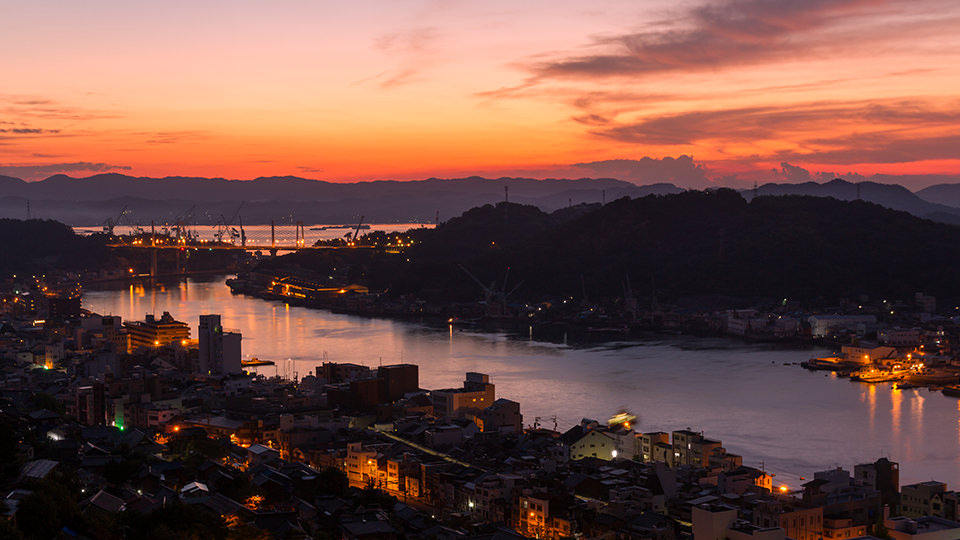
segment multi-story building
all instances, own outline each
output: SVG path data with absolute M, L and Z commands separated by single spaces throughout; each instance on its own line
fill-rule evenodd
M 495 385 L 489 382 L 489 376 L 482 373 L 468 372 L 462 388 L 435 390 L 431 392 L 435 413 L 439 417 L 452 417 L 469 412 L 478 412 L 492 405 L 495 400 Z
M 690 465 L 700 467 L 709 467 L 710 459 L 716 449 L 721 448 L 721 442 L 704 438 L 702 433 L 688 430 L 681 430 L 672 432 L 673 462 L 673 466 Z
M 899 507 L 900 492 L 899 475 L 899 464 L 891 461 L 886 458 L 881 458 L 872 463 L 854 465 L 854 481 L 858 484 L 879 491 L 881 499 L 881 504 L 889 508 L 891 513 L 896 514 Z
M 385 398 L 390 401 L 395 401 L 404 397 L 405 394 L 419 391 L 418 365 L 412 364 L 395 364 L 397 365 L 380 366 L 377 371 L 378 377 L 383 380 Z
M 515 527 L 518 532 L 528 537 L 536 538 L 555 539 L 571 537 L 576 532 L 575 521 L 568 516 L 562 499 L 558 497 L 551 497 L 548 493 L 526 489 L 517 499 L 517 506 L 514 513 L 516 517 Z
M 669 465 L 673 461 L 669 459 L 673 452 L 664 450 L 657 454 L 656 449 L 657 445 L 664 445 L 669 446 L 669 434 L 662 432 L 652 432 L 642 434 L 639 438 L 640 449 L 638 453 L 642 462 L 663 461 Z M 657 457 L 665 458 L 667 459 L 657 459 Z
M 691 516 L 693 539 L 698 540 L 785 540 L 785 530 L 775 525 L 769 526 L 758 526 L 739 519 L 737 508 L 724 505 L 703 505 L 692 508 Z
M 482 432 L 521 433 L 523 430 L 522 417 L 519 403 L 505 398 L 496 399 L 493 404 L 485 408 L 481 413 L 474 417 L 474 422 Z
M 902 486 L 901 491 L 900 506 L 901 514 L 906 517 L 917 517 L 933 515 L 931 503 L 936 495 L 945 493 L 947 490 L 947 484 L 933 480 L 925 482 Z
M 785 530 L 786 536 L 795 540 L 820 540 L 823 536 L 823 506 L 806 507 L 782 502 L 778 500 L 769 500 L 757 504 L 753 509 L 753 524 L 760 527 L 779 527 Z
M 615 438 L 611 433 L 597 429 L 592 429 L 585 434 L 582 438 L 575 442 L 570 447 L 570 460 L 576 460 L 591 457 L 607 460 L 617 457 L 617 442 Z
M 159 320 L 152 314 L 147 314 L 144 321 L 124 322 L 123 324 L 127 331 L 129 339 L 127 352 L 132 352 L 141 347 L 154 348 L 170 344 L 178 344 L 185 345 L 190 338 L 190 328 L 186 323 L 175 320 L 169 312 L 164 312 Z
M 241 343 L 242 337 L 240 332 L 224 330 L 221 324 L 221 317 L 217 314 L 200 315 L 199 319 L 198 336 L 199 345 L 198 368 L 199 374 L 218 375 L 237 374 L 241 373 Z
M 371 483 L 375 484 L 378 478 L 378 452 L 372 449 L 364 448 L 360 442 L 348 443 L 346 457 L 344 461 L 344 467 L 350 487 L 364 488 Z

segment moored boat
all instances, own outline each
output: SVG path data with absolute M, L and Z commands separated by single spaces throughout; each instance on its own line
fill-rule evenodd
M 952 385 L 943 387 L 942 392 L 944 395 L 954 397 L 960 397 L 960 385 Z
M 960 381 L 956 372 L 937 369 L 924 369 L 917 371 L 911 371 L 905 376 L 906 381 L 916 385 L 926 386 L 939 385 L 937 386 L 948 385 L 956 385 Z

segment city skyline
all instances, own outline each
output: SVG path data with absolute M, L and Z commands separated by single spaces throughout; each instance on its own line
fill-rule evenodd
M 9 53 L 0 62 L 6 77 L 0 100 L 0 173 L 35 181 L 60 172 L 82 177 L 104 171 L 140 176 L 215 176 L 244 179 L 285 174 L 332 181 L 399 180 L 472 175 L 550 177 L 612 176 L 642 183 L 669 180 L 683 187 L 742 186 L 753 182 L 821 180 L 838 176 L 900 183 L 912 189 L 959 179 L 956 124 L 958 39 L 952 30 L 960 18 L 960 5 L 934 0 L 906 4 L 861 0 L 786 3 L 751 0 L 696 2 L 677 6 L 669 2 L 606 2 L 585 8 L 576 3 L 464 4 L 454 2 L 370 3 L 354 6 L 288 2 L 268 6 L 247 2 L 166 3 L 150 7 L 107 0 L 85 4 L 13 2 L 0 9 L 0 47 Z

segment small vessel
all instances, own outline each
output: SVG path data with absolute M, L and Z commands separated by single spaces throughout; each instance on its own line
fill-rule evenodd
M 261 360 L 256 357 L 254 357 L 248 360 L 241 360 L 241 367 L 249 367 L 264 366 L 275 365 L 275 362 L 268 360 Z
M 960 397 L 960 385 L 952 385 L 943 387 L 942 392 L 944 395 L 954 397 Z
M 853 381 L 858 381 L 872 384 L 877 383 L 893 381 L 898 381 L 903 378 L 903 374 L 895 371 L 881 370 L 874 368 L 868 368 L 851 374 L 850 379 Z
M 920 369 L 922 370 L 912 371 L 906 376 L 906 380 L 911 383 L 924 386 L 935 385 L 956 385 L 959 381 L 957 372 L 937 369 Z

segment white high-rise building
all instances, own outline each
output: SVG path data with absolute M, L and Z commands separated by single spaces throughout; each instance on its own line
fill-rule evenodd
M 234 331 L 225 331 L 221 325 L 221 318 L 219 314 L 200 315 L 198 334 L 199 344 L 199 371 L 204 374 L 215 375 L 238 374 L 242 372 L 241 365 L 241 333 Z

